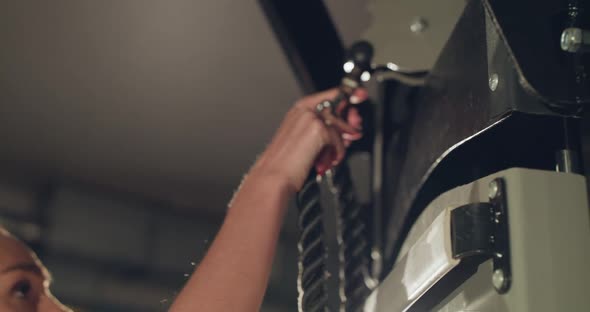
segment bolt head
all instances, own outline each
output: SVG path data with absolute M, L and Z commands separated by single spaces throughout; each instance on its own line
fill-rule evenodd
M 414 19 L 410 25 L 410 29 L 412 32 L 413 33 L 421 33 L 428 28 L 428 24 L 426 20 L 425 19 L 421 17 L 418 17 Z
M 347 61 L 343 66 L 344 71 L 347 73 L 351 73 L 355 66 L 355 63 L 352 61 Z
M 494 180 L 495 181 L 490 182 L 488 195 L 489 197 L 489 199 L 493 199 L 497 197 L 498 196 L 500 192 L 498 182 Z
M 489 87 L 491 91 L 495 91 L 497 88 L 499 83 L 499 79 L 498 75 L 494 73 L 489 78 Z
M 497 269 L 493 272 L 492 279 L 492 283 L 495 289 L 500 292 L 504 291 L 507 284 L 507 280 L 504 271 L 501 269 Z
M 573 52 L 577 52 L 581 46 L 583 37 L 582 30 L 579 28 L 567 28 L 562 32 L 561 37 L 560 43 L 562 51 Z

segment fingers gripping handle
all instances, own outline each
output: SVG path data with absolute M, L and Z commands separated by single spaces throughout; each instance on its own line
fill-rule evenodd
M 297 204 L 299 211 L 298 223 L 301 233 L 298 244 L 299 256 L 298 293 L 299 291 L 298 303 L 299 311 L 327 311 L 327 287 L 326 282 L 327 274 L 325 257 L 326 251 L 323 237 L 322 208 L 320 202 L 320 189 L 317 179 L 317 172 L 313 169 L 297 197 Z M 346 106 L 350 102 L 350 98 L 357 88 L 361 86 L 363 80 L 369 80 L 371 72 L 371 61 L 373 54 L 373 48 L 366 42 L 360 42 L 353 45 L 348 54 L 348 58 L 344 66 L 345 74 L 341 82 L 339 95 L 331 101 L 330 107 L 334 115 L 336 106 L 344 100 Z M 318 104 L 318 112 L 322 113 L 323 107 L 320 111 Z M 346 110 L 341 108 L 340 113 Z

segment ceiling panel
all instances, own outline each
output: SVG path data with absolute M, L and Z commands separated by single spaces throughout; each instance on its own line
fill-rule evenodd
M 81 1 L 63 0 L 44 2 L 28 1 L 3 1 L 0 5 L 0 138 L 2 166 L 18 172 L 20 168 L 116 188 L 157 198 L 176 201 L 184 205 L 205 205 L 203 198 L 212 193 L 219 193 L 216 205 L 225 199 L 269 139 L 284 113 L 299 94 L 296 83 L 257 3 L 252 1 L 128 0 Z

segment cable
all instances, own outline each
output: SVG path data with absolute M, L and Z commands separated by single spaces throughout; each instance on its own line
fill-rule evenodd
M 361 206 L 356 199 L 349 170 L 345 163 L 330 171 L 326 175 L 336 208 L 339 263 L 339 296 L 340 300 L 339 311 L 344 312 L 353 312 L 362 311 L 365 301 L 372 289 L 377 284 L 371 275 L 370 264 L 371 266 L 370 249 L 366 226 L 361 216 Z M 324 228 L 322 218 L 323 213 L 320 201 L 321 191 L 314 171 L 312 172 L 297 196 L 297 205 L 299 210 L 298 225 L 301 232 L 298 243 L 299 256 L 298 265 L 298 312 L 329 312 L 327 282 L 328 272 L 326 262 L 327 251 L 324 241 Z M 387 72 L 410 85 L 423 85 L 427 72 L 401 72 L 386 66 L 371 67 L 373 47 L 368 42 L 357 42 L 351 48 L 348 54 L 348 60 L 344 65 L 345 75 L 342 80 L 338 97 L 331 101 L 334 107 L 343 100 L 347 100 L 362 83 L 368 81 L 374 72 Z
M 326 254 L 325 245 L 323 239 L 324 232 L 322 220 L 322 208 L 320 202 L 320 188 L 316 180 L 315 173 L 312 173 L 297 196 L 297 205 L 299 209 L 298 225 L 301 231 L 298 243 L 299 257 L 298 267 L 299 269 L 297 282 L 299 295 L 298 300 L 298 308 L 300 312 L 317 311 L 327 311 L 327 296 L 326 281 L 327 273 L 325 260 Z
M 366 299 L 370 293 L 374 284 L 370 272 L 370 248 L 368 241 L 366 225 L 361 215 L 362 206 L 356 199 L 348 166 L 345 163 L 332 171 L 328 178 L 330 190 L 334 196 L 337 215 L 339 259 L 339 279 L 340 311 L 362 311 Z

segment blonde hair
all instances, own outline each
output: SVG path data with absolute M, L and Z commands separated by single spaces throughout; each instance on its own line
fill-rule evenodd
M 9 237 L 13 237 L 13 236 L 6 228 L 1 225 L 0 226 L 0 235 L 1 235 Z

